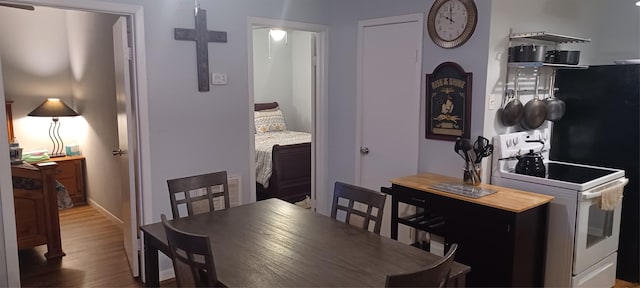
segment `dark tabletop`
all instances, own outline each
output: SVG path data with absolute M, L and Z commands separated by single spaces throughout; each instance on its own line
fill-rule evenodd
M 270 199 L 228 209 L 170 221 L 176 228 L 193 233 L 210 235 L 216 269 L 220 281 L 229 287 L 322 286 L 384 286 L 386 275 L 414 271 L 435 261 L 441 257 L 422 250 L 334 220 L 330 218 L 277 199 Z M 147 237 L 154 237 L 166 245 L 166 237 L 161 222 L 140 227 Z M 470 272 L 470 267 L 454 262 L 450 278 L 455 278 Z M 166 247 L 159 247 L 161 251 L 166 251 Z

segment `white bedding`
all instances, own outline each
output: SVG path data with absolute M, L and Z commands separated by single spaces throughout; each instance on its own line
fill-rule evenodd
M 311 134 L 309 133 L 284 130 L 285 131 L 277 131 L 255 134 L 255 148 L 256 152 L 255 156 L 256 166 L 256 181 L 264 186 L 263 187 L 267 189 L 272 172 L 272 148 L 275 144 L 286 145 L 311 142 Z

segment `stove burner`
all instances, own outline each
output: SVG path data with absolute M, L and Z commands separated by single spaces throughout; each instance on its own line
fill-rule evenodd
M 548 173 L 546 178 L 556 180 L 580 184 L 588 182 L 599 178 L 615 172 L 611 170 L 600 169 L 577 166 L 556 163 L 550 162 L 552 163 L 548 163 L 547 169 Z

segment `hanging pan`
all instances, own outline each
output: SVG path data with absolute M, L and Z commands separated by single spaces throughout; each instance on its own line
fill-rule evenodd
M 523 114 L 524 107 L 522 103 L 519 99 L 518 86 L 518 78 L 519 76 L 517 72 L 514 81 L 514 90 L 513 95 L 507 94 L 508 99 L 502 112 L 502 121 L 505 126 L 512 126 L 521 121 Z
M 555 70 L 550 77 L 549 86 L 549 97 L 545 100 L 546 104 L 546 111 L 547 109 L 546 119 L 552 121 L 556 121 L 561 119 L 565 113 L 566 105 L 564 101 L 555 97 L 554 94 L 555 90 Z
M 524 115 L 522 119 L 521 125 L 527 130 L 539 128 L 546 119 L 546 105 L 545 101 L 539 99 L 538 89 L 540 74 L 536 73 L 534 92 L 534 98 L 528 102 L 526 104 L 524 108 Z

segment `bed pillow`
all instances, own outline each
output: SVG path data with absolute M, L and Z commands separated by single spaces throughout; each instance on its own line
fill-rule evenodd
M 256 134 L 264 133 L 274 131 L 282 131 L 286 130 L 286 126 L 282 112 L 279 109 L 274 111 L 254 111 L 255 124 Z

